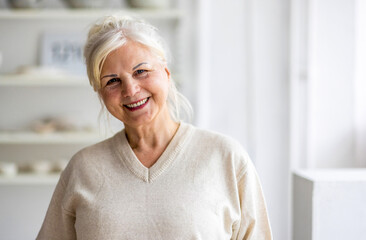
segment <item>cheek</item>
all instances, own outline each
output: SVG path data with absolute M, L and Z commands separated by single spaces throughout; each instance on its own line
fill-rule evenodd
M 167 100 L 170 88 L 170 83 L 168 79 L 165 79 L 164 85 L 162 89 L 163 89 L 164 92 L 165 100 Z
M 104 103 L 105 107 L 106 105 L 107 109 L 110 109 L 112 107 L 116 107 L 116 105 L 120 105 L 120 95 L 119 91 L 107 91 L 109 92 L 104 92 L 100 94 L 101 98 Z
M 167 98 L 169 90 L 170 84 L 169 80 L 165 75 L 161 74 L 162 75 L 158 76 L 154 82 L 153 86 L 156 92 L 163 98 Z
M 168 87 L 164 84 L 160 83 L 153 86 L 154 88 L 153 93 L 155 100 L 161 103 L 163 103 L 167 101 L 168 95 Z

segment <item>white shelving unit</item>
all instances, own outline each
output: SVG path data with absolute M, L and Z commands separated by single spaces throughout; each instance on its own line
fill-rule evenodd
M 42 134 L 31 132 L 0 132 L 0 144 L 91 144 L 102 140 L 106 138 L 97 132 L 64 132 L 48 133 Z
M 61 28 L 61 32 L 68 28 L 64 26 L 70 26 L 70 29 L 74 31 L 80 29 L 81 32 L 85 32 L 88 24 L 107 14 L 119 12 L 126 15 L 135 16 L 140 16 L 149 21 L 163 23 L 163 27 L 170 26 L 168 32 L 174 30 L 169 34 L 179 39 L 179 35 L 177 30 L 184 15 L 181 10 L 175 9 L 135 9 L 124 8 L 119 10 L 113 9 L 40 9 L 18 10 L 4 9 L 0 10 L 0 28 L 7 32 L 7 39 L 0 40 L 0 44 L 3 45 L 0 49 L 3 53 L 3 57 L 8 59 L 18 54 L 17 52 L 9 51 L 4 45 L 19 45 L 18 51 L 24 53 L 20 60 L 22 66 L 25 62 L 36 65 L 35 58 L 32 54 L 40 54 L 36 51 L 29 51 L 30 48 L 36 48 L 39 43 L 39 34 L 50 29 L 54 31 Z M 26 97 L 22 96 L 11 96 L 15 99 L 9 99 L 10 94 L 6 97 L 0 95 L 2 103 L 16 101 L 24 97 L 25 105 L 35 100 L 39 102 L 43 93 L 50 95 L 52 91 L 56 91 L 60 94 L 61 88 L 67 87 L 67 92 L 87 91 L 85 89 L 92 91 L 87 77 L 61 74 L 57 75 L 31 74 L 33 75 L 19 74 L 12 74 L 13 69 L 17 68 L 18 63 L 11 58 L 11 63 L 3 61 L 3 69 L 0 68 L 0 91 L 13 91 L 16 95 L 22 91 L 27 93 L 31 91 L 36 92 L 37 96 Z M 0 130 L 0 148 L 7 150 L 5 146 L 12 146 L 11 149 L 20 148 L 25 145 L 50 146 L 54 147 L 58 145 L 67 146 L 86 146 L 100 141 L 108 137 L 96 132 L 87 132 L 39 134 L 29 131 L 9 131 L 5 130 Z M 5 184 L 9 183 L 26 184 L 38 183 L 48 179 L 47 176 L 31 175 L 24 175 L 20 174 L 11 178 L 0 175 L 0 183 Z M 45 97 L 48 105 L 65 100 L 52 96 L 52 99 Z M 5 152 L 0 153 L 0 162 L 7 158 Z M 22 118 L 26 119 L 29 108 L 24 111 Z M 45 107 L 37 105 L 35 109 L 37 111 Z M 19 41 L 18 37 L 26 39 L 28 41 Z M 9 107 L 9 114 L 12 114 L 13 109 Z M 174 76 L 180 76 L 178 72 L 174 72 Z M 81 105 L 81 110 L 87 111 Z M 65 96 L 66 100 L 71 97 Z M 74 97 L 77 101 L 79 96 Z M 8 23 L 12 26 L 7 27 Z M 99 108 L 98 104 L 95 108 Z
M 50 185 L 55 186 L 60 176 L 59 174 L 19 174 L 15 176 L 0 176 L 0 186 L 13 185 L 17 186 L 21 185 Z
M 13 10 L 0 10 L 0 50 L 3 60 L 0 66 L 0 109 L 2 110 L 0 120 L 0 162 L 6 162 L 15 163 L 19 166 L 45 161 L 58 161 L 71 158 L 74 153 L 84 147 L 100 141 L 108 137 L 104 132 L 86 132 L 38 134 L 34 132 L 19 130 L 26 129 L 32 121 L 37 120 L 50 116 L 69 116 L 74 114 L 84 120 L 94 119 L 97 127 L 100 104 L 86 77 L 59 75 L 17 75 L 13 74 L 21 65 L 30 66 L 38 65 L 40 52 L 41 35 L 48 32 L 60 34 L 76 33 L 86 37 L 88 27 L 92 22 L 109 13 L 120 12 L 127 15 L 140 16 L 159 28 L 161 34 L 170 46 L 174 60 L 170 69 L 174 79 L 179 81 L 179 85 L 183 85 L 183 79 L 188 80 L 192 79 L 190 71 L 186 71 L 182 74 L 182 68 L 191 70 L 194 66 L 187 60 L 194 48 L 190 38 L 192 24 L 184 16 L 184 12 L 178 9 L 151 10 L 122 8 L 124 9 L 75 9 Z M 0 239 L 34 239 L 42 223 L 55 186 L 60 175 L 52 173 L 48 174 L 28 173 L 24 171 L 12 176 L 0 175 L 0 215 L 5 217 L 0 219 Z M 178 5 L 183 9 L 188 2 Z
M 36 87 L 41 86 L 88 86 L 89 84 L 87 77 L 75 76 L 62 76 L 52 75 L 48 76 L 44 75 L 40 76 L 33 75 L 19 74 L 4 74 L 0 76 L 0 87 L 17 87 L 32 86 Z

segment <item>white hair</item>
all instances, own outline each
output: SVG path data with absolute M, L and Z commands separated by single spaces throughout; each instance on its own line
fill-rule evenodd
M 168 49 L 163 39 L 159 34 L 157 28 L 140 19 L 121 15 L 123 14 L 113 14 L 102 18 L 92 25 L 89 31 L 87 40 L 84 49 L 84 56 L 87 70 L 87 74 L 91 85 L 96 92 L 100 91 L 101 85 L 100 79 L 103 66 L 108 54 L 122 46 L 128 41 L 132 41 L 137 42 L 145 46 L 163 62 L 168 63 Z M 168 99 L 168 107 L 171 117 L 176 121 L 183 120 L 192 121 L 193 112 L 192 107 L 187 98 L 182 95 L 177 89 L 173 80 L 171 78 Z

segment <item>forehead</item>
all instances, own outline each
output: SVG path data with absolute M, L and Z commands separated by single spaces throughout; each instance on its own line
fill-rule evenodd
M 148 58 L 151 62 L 152 61 L 156 60 L 156 58 L 149 49 L 145 46 L 139 43 L 130 41 L 127 41 L 124 45 L 111 52 L 107 57 L 105 63 L 106 64 L 108 64 L 117 62 L 119 63 L 123 61 L 124 65 L 135 64 L 142 60 L 147 60 Z

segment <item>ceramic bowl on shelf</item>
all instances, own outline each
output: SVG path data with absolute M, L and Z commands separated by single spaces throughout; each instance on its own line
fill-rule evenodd
M 8 4 L 9 3 L 11 7 L 16 8 L 36 8 L 40 7 L 40 3 L 41 4 L 43 0 L 8 0 Z
M 65 0 L 71 7 L 76 8 L 108 8 L 109 6 L 109 0 Z
M 29 166 L 31 172 L 37 174 L 48 174 L 52 172 L 53 168 L 53 163 L 51 161 L 45 160 L 40 160 L 32 162 Z
M 128 4 L 132 7 L 141 8 L 160 8 L 165 9 L 170 7 L 170 0 L 127 0 Z
M 15 176 L 18 172 L 18 168 L 16 164 L 12 162 L 0 162 L 0 175 L 11 176 Z

